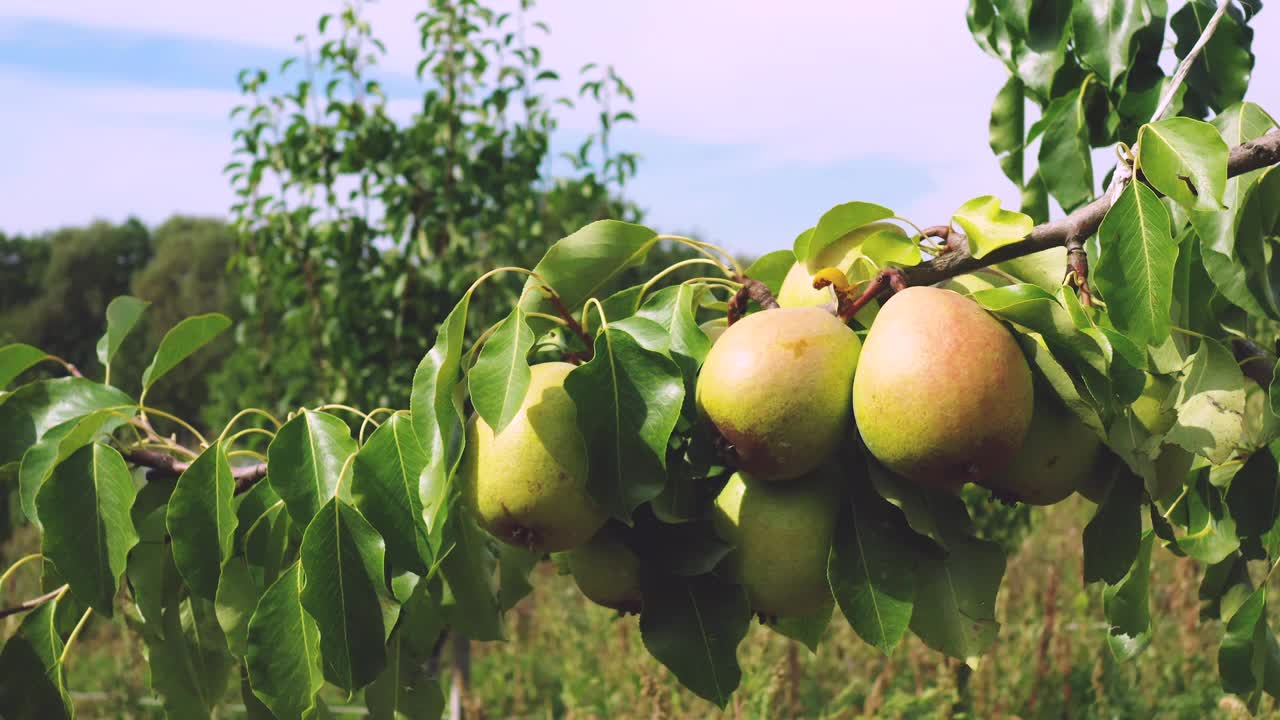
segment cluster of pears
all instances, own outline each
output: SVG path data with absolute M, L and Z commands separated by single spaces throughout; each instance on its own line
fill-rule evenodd
M 717 337 L 700 371 L 695 393 L 699 411 L 723 440 L 733 472 L 709 510 L 714 530 L 735 548 L 724 566 L 746 590 L 755 611 L 764 616 L 804 616 L 831 603 L 826 565 L 841 494 L 836 467 L 845 451 L 860 442 L 886 469 L 918 485 L 954 492 L 969 481 L 986 487 L 1005 499 L 1051 505 L 1082 487 L 1100 447 L 1099 440 L 1035 380 L 1023 352 L 1008 329 L 968 297 L 945 288 L 911 286 L 880 306 L 865 340 L 827 308 L 830 297 L 814 290 L 810 270 L 798 264 L 779 293 L 780 307 L 748 314 Z M 500 540 L 540 553 L 560 553 L 584 594 L 597 603 L 627 612 L 640 608 L 640 560 L 587 492 L 587 452 L 577 428 L 575 405 L 563 387 L 571 364 L 554 362 L 534 366 L 531 384 L 518 414 L 497 433 L 478 415 L 469 420 L 460 475 L 465 499 L 478 523 Z

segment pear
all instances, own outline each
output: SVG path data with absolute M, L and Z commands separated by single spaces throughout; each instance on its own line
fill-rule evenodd
M 956 491 L 961 485 L 991 477 L 1007 466 L 1021 447 L 1033 414 L 1033 385 L 1029 366 L 1010 332 L 972 300 L 949 290 L 930 287 L 910 287 L 888 299 L 867 336 L 852 392 L 855 420 L 867 449 L 889 469 L 915 483 Z
M 1067 409 L 1045 384 L 1036 382 L 1033 415 L 1021 448 L 1006 468 L 981 482 L 987 488 L 1007 498 L 1034 505 L 1051 505 L 1063 500 L 1089 481 L 1101 447 L 1101 439 Z
M 597 533 L 590 541 L 565 553 L 564 559 L 580 591 L 589 599 L 597 604 L 624 612 L 639 613 L 641 609 L 640 566 L 638 557 L 622 540 L 606 528 Z
M 892 232 L 906 238 L 905 232 L 898 226 L 890 223 L 873 223 L 856 228 L 825 248 L 808 262 L 797 262 L 792 266 L 779 290 L 776 299 L 781 308 L 824 305 L 835 301 L 834 291 L 829 287 L 818 289 L 813 288 L 813 275 L 826 267 L 835 267 L 849 276 L 850 282 L 854 283 L 870 280 L 875 273 L 874 267 L 868 262 L 858 262 L 865 257 L 861 246 L 868 237 L 880 231 Z
M 814 613 L 831 601 L 832 595 L 827 578 L 827 560 L 838 507 L 838 493 L 825 477 L 815 475 L 786 484 L 764 482 L 740 472 L 733 474 L 715 501 L 712 521 L 718 535 L 736 548 L 730 556 L 729 567 L 736 581 L 745 587 L 754 611 L 767 616 L 802 616 Z
M 531 380 L 521 408 L 503 430 L 497 434 L 478 414 L 469 419 L 466 430 L 466 445 L 458 473 L 464 500 L 479 524 L 501 541 L 540 553 L 566 550 L 587 542 L 606 521 L 606 514 L 590 497 L 587 490 L 587 453 L 576 422 L 576 407 L 562 384 L 574 366 L 568 363 L 556 362 L 533 365 Z
M 727 329 L 710 349 L 697 381 L 696 398 L 703 413 L 733 448 L 738 468 L 762 480 L 792 480 L 817 468 L 849 435 L 851 409 L 848 400 L 861 345 L 856 334 L 832 314 L 818 307 L 769 309 L 746 316 Z

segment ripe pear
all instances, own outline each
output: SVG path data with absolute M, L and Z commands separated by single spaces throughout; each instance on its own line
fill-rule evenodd
M 590 541 L 565 553 L 564 558 L 579 589 L 587 598 L 600 605 L 624 612 L 639 613 L 641 609 L 640 564 L 638 557 L 624 542 L 606 529 L 602 529 Z
M 484 419 L 475 414 L 466 425 L 466 444 L 459 470 L 464 499 L 480 525 L 502 541 L 540 553 L 566 550 L 584 543 L 596 533 L 606 520 L 606 514 L 590 497 L 587 490 L 587 453 L 576 422 L 576 406 L 562 385 L 573 364 L 554 362 L 532 366 L 532 378 L 520 409 L 504 429 L 496 435 Z
M 1033 385 L 1029 366 L 1010 332 L 972 300 L 949 290 L 930 287 L 911 287 L 894 295 L 882 308 L 867 337 L 853 388 L 853 404 L 856 423 L 868 450 L 890 470 L 920 484 L 957 491 L 962 484 L 989 478 L 1007 466 L 1022 445 L 1033 412 Z
M 862 342 L 852 330 L 826 310 L 816 307 L 768 309 L 747 316 L 728 328 L 709 351 L 699 376 L 695 395 L 700 408 L 722 436 L 733 446 L 737 467 L 761 480 L 791 480 L 816 469 L 849 435 L 851 409 L 848 400 Z
M 1034 409 L 1029 427 L 1021 448 L 1007 467 L 981 482 L 983 486 L 1007 498 L 1034 505 L 1050 505 L 1064 500 L 1089 480 L 1101 446 L 1101 439 L 1064 406 L 1050 388 L 1038 382 L 1035 386 Z
M 813 275 L 826 267 L 834 267 L 851 276 L 849 281 L 855 283 L 868 280 L 874 275 L 874 269 L 868 262 L 857 262 L 865 257 L 861 245 L 868 237 L 880 231 L 889 231 L 907 237 L 901 228 L 891 223 L 872 223 L 857 228 L 822 250 L 819 254 L 807 262 L 796 262 L 787 274 L 776 298 L 782 308 L 815 306 L 835 302 L 834 291 L 829 287 L 818 289 L 813 288 Z
M 736 548 L 730 557 L 730 569 L 736 581 L 745 587 L 754 611 L 767 616 L 804 616 L 818 611 L 833 598 L 827 578 L 827 560 L 838 507 L 838 494 L 827 478 L 815 474 L 795 482 L 781 484 L 762 481 L 740 472 L 733 474 L 715 502 L 711 519 L 718 535 Z

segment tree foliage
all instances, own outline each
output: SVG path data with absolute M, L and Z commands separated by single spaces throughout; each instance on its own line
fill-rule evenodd
M 28 520 L 41 523 L 45 595 L 13 610 L 29 613 L 0 654 L 0 699 L 35 716 L 68 714 L 61 659 L 75 638 L 56 618 L 121 613 L 148 643 L 152 685 L 174 717 L 209 715 L 232 676 L 244 677 L 245 701 L 280 719 L 323 715 L 322 687 L 360 691 L 376 715 L 438 716 L 440 687 L 424 671 L 441 627 L 478 641 L 504 638 L 503 614 L 525 593 L 537 553 L 487 534 L 460 472 L 479 424 L 501 429 L 526 409 L 531 366 L 550 360 L 574 363 L 562 385 L 577 422 L 554 431 L 584 439 L 585 489 L 636 566 L 643 645 L 690 690 L 723 707 L 742 678 L 735 649 L 752 625 L 752 596 L 733 570 L 737 551 L 711 503 L 734 469 L 735 455 L 702 419 L 696 394 L 702 363 L 723 323 L 770 309 L 781 278 L 869 223 L 895 218 L 893 210 L 862 201 L 832 207 L 792 244 L 745 269 L 717 247 L 612 218 L 590 222 L 528 259 L 548 193 L 523 191 L 502 203 L 504 177 L 535 177 L 550 114 L 536 103 L 522 121 L 491 122 L 540 67 L 528 45 L 515 67 L 479 63 L 509 45 L 479 38 L 511 21 L 468 1 L 436 4 L 419 21 L 428 52 L 421 69 L 438 82 L 407 129 L 390 122 L 375 85 L 358 82 L 375 39 L 354 12 L 320 22 L 340 25 L 294 97 L 274 97 L 244 110 L 242 166 L 233 167 L 249 274 L 275 343 L 298 339 L 329 360 L 337 399 L 396 405 L 368 412 L 337 404 L 300 408 L 280 418 L 255 407 L 271 443 L 264 457 L 247 450 L 240 413 L 221 430 L 182 444 L 153 431 L 159 411 L 112 383 L 77 377 L 25 382 L 0 396 L 0 473 L 19 486 Z M 1219 668 L 1224 688 L 1256 707 L 1264 693 L 1280 698 L 1280 655 L 1267 618 L 1267 581 L 1280 553 L 1280 385 L 1275 383 L 1280 271 L 1280 135 L 1267 112 L 1242 100 L 1250 65 L 1248 13 L 1194 0 L 1170 15 L 1164 2 L 971 2 L 969 23 L 977 42 L 1011 70 L 993 108 L 991 148 L 1026 200 L 1018 213 L 983 195 L 960 205 L 951 224 L 863 243 L 852 269 L 814 268 L 817 284 L 835 288 L 829 310 L 860 331 L 875 324 L 875 301 L 914 278 L 949 281 L 1014 333 L 1038 382 L 1103 445 L 1081 491 L 1099 506 L 1082 535 L 1084 580 L 1100 585 L 1107 630 L 1096 638 L 1120 662 L 1141 654 L 1158 628 L 1150 577 L 1152 553 L 1162 549 L 1200 562 L 1205 617 L 1222 621 Z M 828 459 L 818 479 L 840 495 L 825 568 L 831 603 L 813 616 L 766 618 L 769 629 L 816 644 L 830 619 L 843 617 L 864 640 L 889 654 L 909 631 L 938 652 L 975 664 L 1000 634 L 996 603 L 1017 518 L 975 524 L 972 498 L 896 476 L 851 438 Z M 232 322 L 208 313 L 176 323 L 160 340 L 138 387 L 145 388 L 217 338 Z M 679 242 L 716 270 L 664 288 L 660 277 L 624 284 L 661 242 Z M 1170 27 L 1179 59 L 1204 40 L 1185 85 L 1166 78 L 1157 61 Z M 1066 248 L 1039 254 L 1050 196 L 1067 212 Z M 1121 158 L 1097 201 L 1090 148 L 1117 143 Z M 132 326 L 136 308 L 101 304 L 108 352 Z M 45 354 L 14 345 L 0 349 L 0 376 L 13 378 Z M 308 118 L 312 83 L 330 88 L 321 121 Z M 633 168 L 618 159 L 600 171 L 619 184 Z M 589 95 L 625 88 L 609 71 Z M 1025 149 L 1039 139 L 1038 168 L 1028 175 Z M 325 196 L 326 217 L 304 202 L 309 192 Z M 430 130 L 445 141 L 414 145 L 413 134 Z M 1042 120 L 1025 127 L 1027 102 L 1040 106 Z M 264 87 L 262 73 L 246 75 L 248 93 Z M 345 81 L 355 99 L 331 99 Z M 267 358 L 295 351 L 266 343 Z M 415 323 L 440 316 L 433 334 Z

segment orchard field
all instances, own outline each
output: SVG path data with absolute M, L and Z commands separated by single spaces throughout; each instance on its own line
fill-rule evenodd
M 542 52 L 551 32 L 528 1 L 491 7 L 477 0 L 428 0 L 411 19 L 419 53 L 407 112 L 403 76 L 380 74 L 394 60 L 359 1 L 318 17 L 283 62 L 239 71 L 224 176 L 235 197 L 224 218 L 176 215 L 153 228 L 135 218 L 0 239 L 0 719 L 88 717 L 415 718 L 1220 718 L 1280 716 L 1280 647 L 1273 591 L 1280 541 L 1280 122 L 1253 95 L 1257 0 L 971 0 L 963 17 L 970 39 L 1006 73 L 990 107 L 987 136 L 954 139 L 987 147 L 1018 203 L 973 188 L 941 217 L 910 218 L 869 196 L 817 208 L 760 252 L 658 229 L 632 195 L 643 158 L 618 142 L 634 124 L 637 92 L 607 57 L 570 72 Z M 592 128 L 566 146 L 562 118 L 587 116 Z

